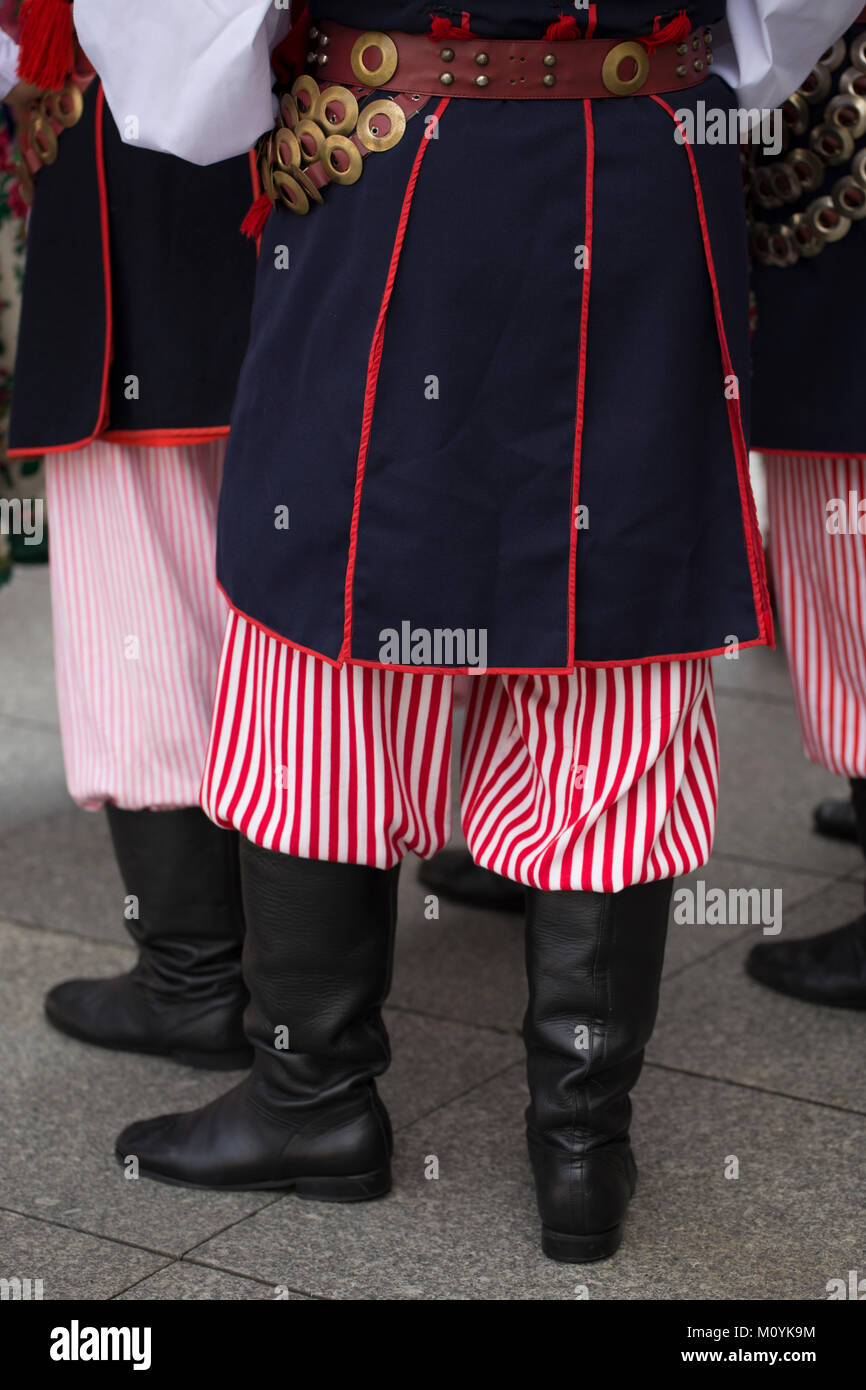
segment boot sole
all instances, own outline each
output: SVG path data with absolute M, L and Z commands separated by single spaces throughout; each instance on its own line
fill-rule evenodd
M 46 1007 L 44 1015 L 52 1027 L 66 1036 L 104 1050 L 150 1056 L 162 1057 L 193 1068 L 218 1071 L 249 1070 L 253 1060 L 253 1049 L 249 1048 L 219 1052 L 209 1052 L 185 1048 L 169 1049 L 105 1041 L 88 1034 L 54 1015 Z
M 199 1183 L 169 1176 L 142 1166 L 138 1175 L 169 1185 L 202 1190 L 232 1192 L 270 1190 L 293 1190 L 300 1199 L 339 1203 L 372 1200 L 386 1195 L 391 1190 L 392 1182 L 390 1169 L 382 1169 L 358 1175 L 342 1176 L 312 1176 L 236 1184 L 211 1184 Z M 126 1155 L 115 1149 L 116 1159 L 121 1166 L 125 1163 Z
M 554 1260 L 567 1263 L 587 1263 L 611 1257 L 620 1246 L 622 1235 L 622 1226 L 618 1225 L 604 1232 L 592 1235 L 581 1236 L 556 1232 L 542 1225 L 542 1250 L 545 1256 Z

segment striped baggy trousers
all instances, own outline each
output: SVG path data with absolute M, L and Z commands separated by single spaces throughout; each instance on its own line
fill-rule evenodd
M 522 884 L 542 888 L 608 891 L 689 872 L 709 857 L 714 832 L 718 766 L 712 675 L 708 659 L 578 670 L 568 675 L 472 675 L 461 756 L 461 822 L 474 861 Z M 429 858 L 447 843 L 451 832 L 450 760 L 453 676 L 389 671 L 347 664 L 338 668 L 287 645 L 233 612 L 226 628 L 201 803 L 216 824 L 233 827 L 258 845 L 295 856 L 389 868 L 410 851 Z
M 47 455 L 46 494 L 50 531 L 50 566 L 56 678 L 66 779 L 71 796 L 88 810 L 110 801 L 124 809 L 169 808 L 197 805 L 227 606 L 217 587 L 214 570 L 216 511 L 226 441 L 220 440 L 196 445 L 158 448 L 97 442 L 77 451 Z
M 866 502 L 866 458 L 765 454 L 766 463 L 771 559 L 776 597 L 806 755 L 811 760 L 841 776 L 866 778 L 866 536 L 857 529 L 857 501 Z

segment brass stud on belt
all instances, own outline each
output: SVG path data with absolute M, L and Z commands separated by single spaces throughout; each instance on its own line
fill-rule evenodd
M 685 43 L 681 43 L 676 46 L 676 51 L 677 55 L 682 56 L 686 54 L 687 50 L 687 46 Z
M 702 71 L 704 66 L 703 61 L 698 59 L 693 62 L 693 67 L 696 72 Z
M 556 79 L 555 75 L 551 73 L 546 73 L 542 79 L 542 83 L 547 87 L 552 87 L 556 84 Z
M 683 78 L 686 76 L 687 72 L 686 66 L 683 64 L 679 64 L 676 69 L 676 75 L 681 78 Z
M 480 52 L 475 55 L 475 62 L 480 66 L 486 66 L 489 62 L 489 55 L 485 52 Z
M 454 81 L 454 73 L 447 71 L 440 74 L 440 81 L 445 85 L 451 85 Z
M 697 37 L 692 39 L 692 49 L 696 51 L 699 49 L 701 40 Z
M 327 47 L 330 41 L 329 36 L 325 34 L 321 34 L 320 43 L 322 47 Z
M 317 58 L 317 61 L 320 66 L 327 64 L 328 60 L 328 55 L 320 53 Z
M 706 54 L 706 62 L 708 66 L 712 66 L 714 62 L 714 55 L 710 52 Z
M 544 55 L 543 60 L 543 64 L 548 67 L 552 67 L 556 65 L 557 59 L 555 55 L 550 53 Z
M 490 78 L 483 74 L 480 74 L 475 80 L 476 85 L 480 87 L 486 87 L 489 83 Z
M 440 50 L 440 59 L 445 62 L 449 62 L 453 61 L 455 55 L 453 49 L 449 48 L 444 48 Z
M 703 34 L 703 38 L 705 45 L 711 45 L 713 41 L 713 35 L 711 29 L 706 29 Z
M 309 38 L 312 40 L 318 39 L 320 31 L 314 26 L 309 29 Z

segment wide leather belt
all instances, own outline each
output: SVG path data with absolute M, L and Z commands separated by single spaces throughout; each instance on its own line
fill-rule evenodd
M 713 63 L 711 29 L 696 30 L 681 41 L 654 45 L 652 40 L 580 39 L 570 41 L 486 39 L 471 36 L 432 42 L 429 35 L 361 30 L 326 21 L 310 31 L 311 49 L 308 61 L 319 78 L 345 85 L 359 84 L 417 95 L 525 100 L 602 98 L 660 94 L 691 87 L 705 80 Z

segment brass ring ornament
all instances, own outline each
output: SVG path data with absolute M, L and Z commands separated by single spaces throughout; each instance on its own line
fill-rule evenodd
M 810 121 L 809 105 L 798 90 L 790 96 L 783 104 L 782 109 L 783 128 L 795 135 L 803 135 L 808 128 Z
M 832 85 L 830 70 L 819 61 L 805 79 L 798 90 L 809 105 L 816 105 L 822 101 L 829 95 Z
M 855 66 L 851 66 L 845 69 L 840 79 L 840 92 L 848 94 L 854 94 L 866 97 L 866 72 Z
M 58 147 L 57 137 L 53 129 L 41 113 L 37 112 L 31 119 L 28 134 L 29 144 L 43 165 L 51 165 L 57 157 Z
M 280 98 L 280 115 L 284 126 L 289 129 L 294 130 L 300 119 L 300 113 L 297 102 L 293 95 L 287 91 L 282 94 Z
M 382 151 L 390 149 L 400 142 L 405 132 L 407 120 L 405 112 L 397 103 L 389 99 L 378 99 L 365 106 L 357 123 L 357 136 L 364 146 L 371 151 Z
M 306 118 L 311 117 L 319 98 L 320 90 L 317 82 L 310 75 L 302 74 L 293 83 L 290 94 L 294 98 L 300 118 Z
M 367 31 L 358 38 L 352 48 L 350 59 L 353 74 L 361 84 L 373 87 L 383 86 L 395 74 L 398 64 L 398 52 L 395 44 L 388 34 L 378 31 Z M 371 51 L 378 52 L 379 60 L 375 67 L 368 65 L 367 56 Z
M 628 41 L 616 45 L 607 55 L 603 62 L 601 75 L 604 85 L 611 94 L 618 96 L 627 96 L 636 93 L 644 86 L 651 68 L 648 53 L 642 45 L 632 41 Z M 623 79 L 620 75 L 620 68 L 628 59 L 635 63 L 635 71 L 631 77 Z
M 34 192 L 34 182 L 32 174 L 22 153 L 17 150 L 13 159 L 20 195 L 26 205 L 30 206 L 33 200 Z
M 866 192 L 860 184 L 849 174 L 838 180 L 831 191 L 831 196 L 838 212 L 843 216 L 849 218 L 853 221 L 859 221 L 866 218 Z
M 839 212 L 831 196 L 825 195 L 812 202 L 806 210 L 806 214 L 818 236 L 825 242 L 834 242 L 842 239 L 850 230 L 852 223 L 848 216 Z
M 862 32 L 851 41 L 849 53 L 852 64 L 860 71 L 866 73 L 866 32 Z
M 274 186 L 280 201 L 293 212 L 299 215 L 306 215 L 309 210 L 309 200 L 307 194 L 296 177 L 282 170 L 276 170 L 273 175 Z
M 866 191 L 866 146 L 857 152 L 851 166 L 851 174 L 860 187 Z
M 812 149 L 827 165 L 838 166 L 850 160 L 854 154 L 855 144 L 853 135 L 845 128 L 829 122 L 820 122 L 810 133 L 809 142 Z
M 772 226 L 769 230 L 769 248 L 775 264 L 779 266 L 790 266 L 795 264 L 799 258 L 799 254 L 793 231 L 787 224 L 780 223 Z
M 306 194 L 309 200 L 321 205 L 324 201 L 322 194 L 318 188 L 306 172 L 297 167 L 291 171 L 293 176 Z
M 341 185 L 351 185 L 358 181 L 363 170 L 363 163 L 361 153 L 353 141 L 342 135 L 331 135 L 325 140 L 321 160 L 332 181 Z
M 821 55 L 820 62 L 825 67 L 831 72 L 836 71 L 847 58 L 847 50 L 843 39 L 838 38 L 826 52 Z
M 311 114 L 313 118 L 327 134 L 348 135 L 353 131 L 358 120 L 358 103 L 354 95 L 345 86 L 334 85 L 321 90 L 314 109 Z
M 825 180 L 825 167 L 822 161 L 814 151 L 803 148 L 797 148 L 790 152 L 787 162 L 793 170 L 800 184 L 803 193 L 815 192 Z
M 784 202 L 796 202 L 803 194 L 803 185 L 792 163 L 788 160 L 783 160 L 768 166 L 771 186 L 780 200 Z
M 300 144 L 302 158 L 305 163 L 310 163 L 322 157 L 326 139 L 325 133 L 317 122 L 307 117 L 302 117 L 295 128 L 294 133 Z
M 258 171 L 263 193 L 273 202 L 276 196 L 273 183 L 273 173 L 272 169 L 273 155 L 273 135 L 269 134 L 260 142 L 258 157 Z
M 848 131 L 856 141 L 866 132 L 866 99 L 855 93 L 844 94 L 840 93 L 828 102 L 824 112 L 824 119 L 832 124 Z
M 66 128 L 70 128 L 78 123 L 83 112 L 84 102 L 82 92 L 74 82 L 69 82 L 61 89 L 50 94 L 48 98 L 47 107 L 49 116 Z
M 278 128 L 273 135 L 273 157 L 276 165 L 285 172 L 293 172 L 301 163 L 301 145 L 294 131 L 287 128 Z
M 823 250 L 824 242 L 817 234 L 810 220 L 805 212 L 797 212 L 791 219 L 791 227 L 799 256 L 807 259 L 816 256 Z

